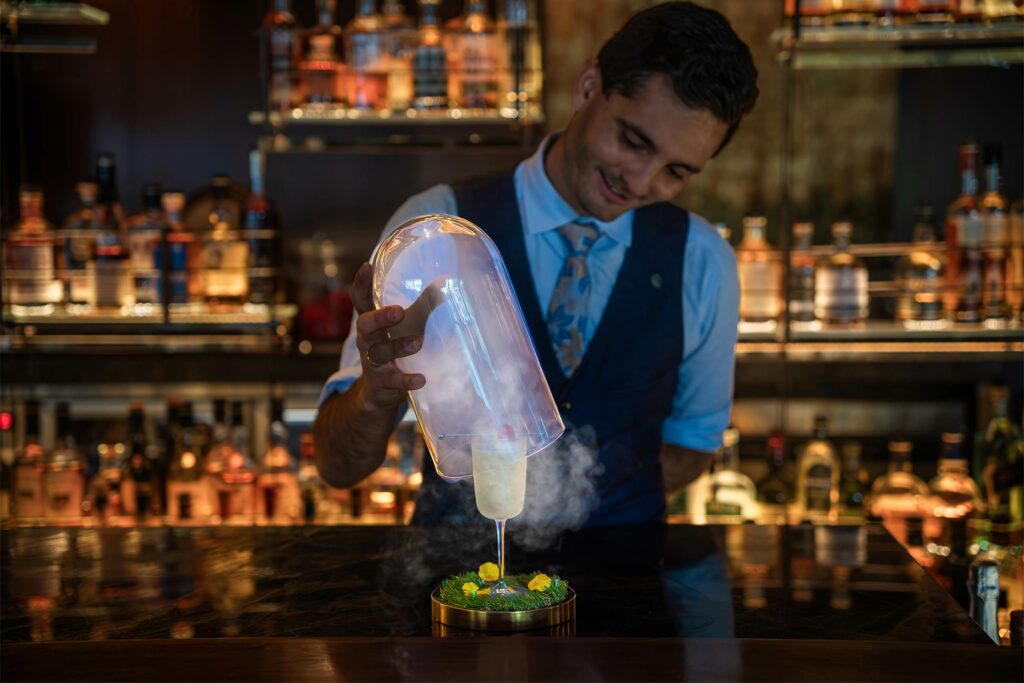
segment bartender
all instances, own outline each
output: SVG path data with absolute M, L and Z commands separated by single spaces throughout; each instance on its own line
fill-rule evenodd
M 598 501 L 586 523 L 590 526 L 657 521 L 663 517 L 665 496 L 695 479 L 705 469 L 730 419 L 738 312 L 738 278 L 733 251 L 704 218 L 668 203 L 723 149 L 757 99 L 757 73 L 748 48 L 720 13 L 686 2 L 669 2 L 638 12 L 579 70 L 571 94 L 575 114 L 564 131 L 553 133 L 514 172 L 454 186 L 438 185 L 408 199 L 389 220 L 381 240 L 407 219 L 434 212 L 460 215 L 486 230 L 502 254 L 550 386 L 566 425 L 594 434 L 600 471 L 596 483 Z M 313 431 L 321 477 L 333 487 L 351 487 L 372 473 L 383 461 L 388 440 L 408 391 L 424 387 L 425 377 L 401 372 L 393 360 L 416 353 L 424 342 L 420 335 L 391 339 L 386 332 L 403 320 L 400 305 L 374 309 L 371 292 L 372 266 L 363 263 L 354 280 L 351 299 L 358 314 L 342 351 L 341 368 L 326 382 Z M 427 467 L 414 522 L 459 521 L 466 513 L 447 486 Z

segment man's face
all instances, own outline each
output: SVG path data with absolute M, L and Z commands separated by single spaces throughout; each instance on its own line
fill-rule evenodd
M 565 134 L 565 190 L 571 195 L 566 198 L 578 212 L 607 222 L 629 210 L 652 203 L 671 200 L 681 191 L 689 178 L 699 172 L 716 151 L 725 137 L 728 126 L 706 110 L 687 107 L 675 95 L 669 76 L 656 74 L 647 79 L 631 98 L 613 91 L 606 98 L 601 89 L 600 74 L 595 60 L 583 68 L 574 89 L 573 96 L 576 113 Z

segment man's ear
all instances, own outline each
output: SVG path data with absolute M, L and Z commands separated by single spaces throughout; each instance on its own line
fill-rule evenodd
M 588 58 L 583 64 L 575 80 L 572 92 L 572 100 L 574 112 L 578 112 L 590 99 L 602 92 L 600 67 L 596 58 Z

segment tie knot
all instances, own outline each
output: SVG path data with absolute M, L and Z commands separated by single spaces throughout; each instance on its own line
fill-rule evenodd
M 572 250 L 573 254 L 580 254 L 585 257 L 599 237 L 600 233 L 594 226 L 577 222 L 572 222 L 558 228 L 558 231 L 567 242 Z

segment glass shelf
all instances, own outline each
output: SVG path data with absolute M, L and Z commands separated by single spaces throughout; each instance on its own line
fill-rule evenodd
M 286 115 L 270 113 L 271 123 L 276 125 L 377 126 L 430 126 L 485 125 L 533 125 L 543 123 L 544 115 L 539 111 L 520 116 L 506 116 L 495 110 L 469 110 L 453 109 L 436 112 L 428 112 L 412 109 L 398 112 L 382 111 L 364 111 L 338 107 L 334 108 L 296 108 Z M 267 119 L 264 111 L 251 111 L 248 117 L 249 124 L 262 125 Z
M 97 25 L 104 26 L 109 23 L 110 16 L 108 12 L 83 3 L 54 3 L 12 2 L 0 1 L 0 21 L 24 24 L 77 25 Z
M 1024 62 L 1024 25 L 1013 23 L 999 24 L 969 24 L 921 25 L 894 27 L 801 27 L 799 38 L 794 37 L 792 29 L 785 27 L 773 32 L 771 39 L 777 51 L 776 60 L 798 69 L 904 68 L 968 66 L 990 66 L 1003 67 Z
M 27 38 L 23 37 L 16 40 L 0 40 L 0 52 L 6 53 L 27 54 L 85 55 L 95 54 L 97 50 L 97 40 L 90 38 Z
M 182 306 L 171 304 L 168 322 L 164 322 L 162 307 L 158 303 L 143 307 L 129 307 L 122 311 L 114 309 L 102 309 L 81 313 L 74 313 L 61 310 L 36 314 L 8 311 L 4 313 L 4 321 L 11 325 L 31 328 L 32 334 L 21 334 L 16 336 L 28 337 L 45 334 L 49 330 L 66 331 L 70 334 L 81 335 L 128 328 L 140 331 L 157 328 L 165 332 L 179 331 L 184 332 L 215 328 L 240 330 L 265 328 L 294 318 L 297 313 L 297 306 L 290 304 L 271 306 L 250 304 L 237 311 L 221 311 L 186 305 Z M 83 340 L 83 345 L 88 346 L 92 341 L 91 337 Z

